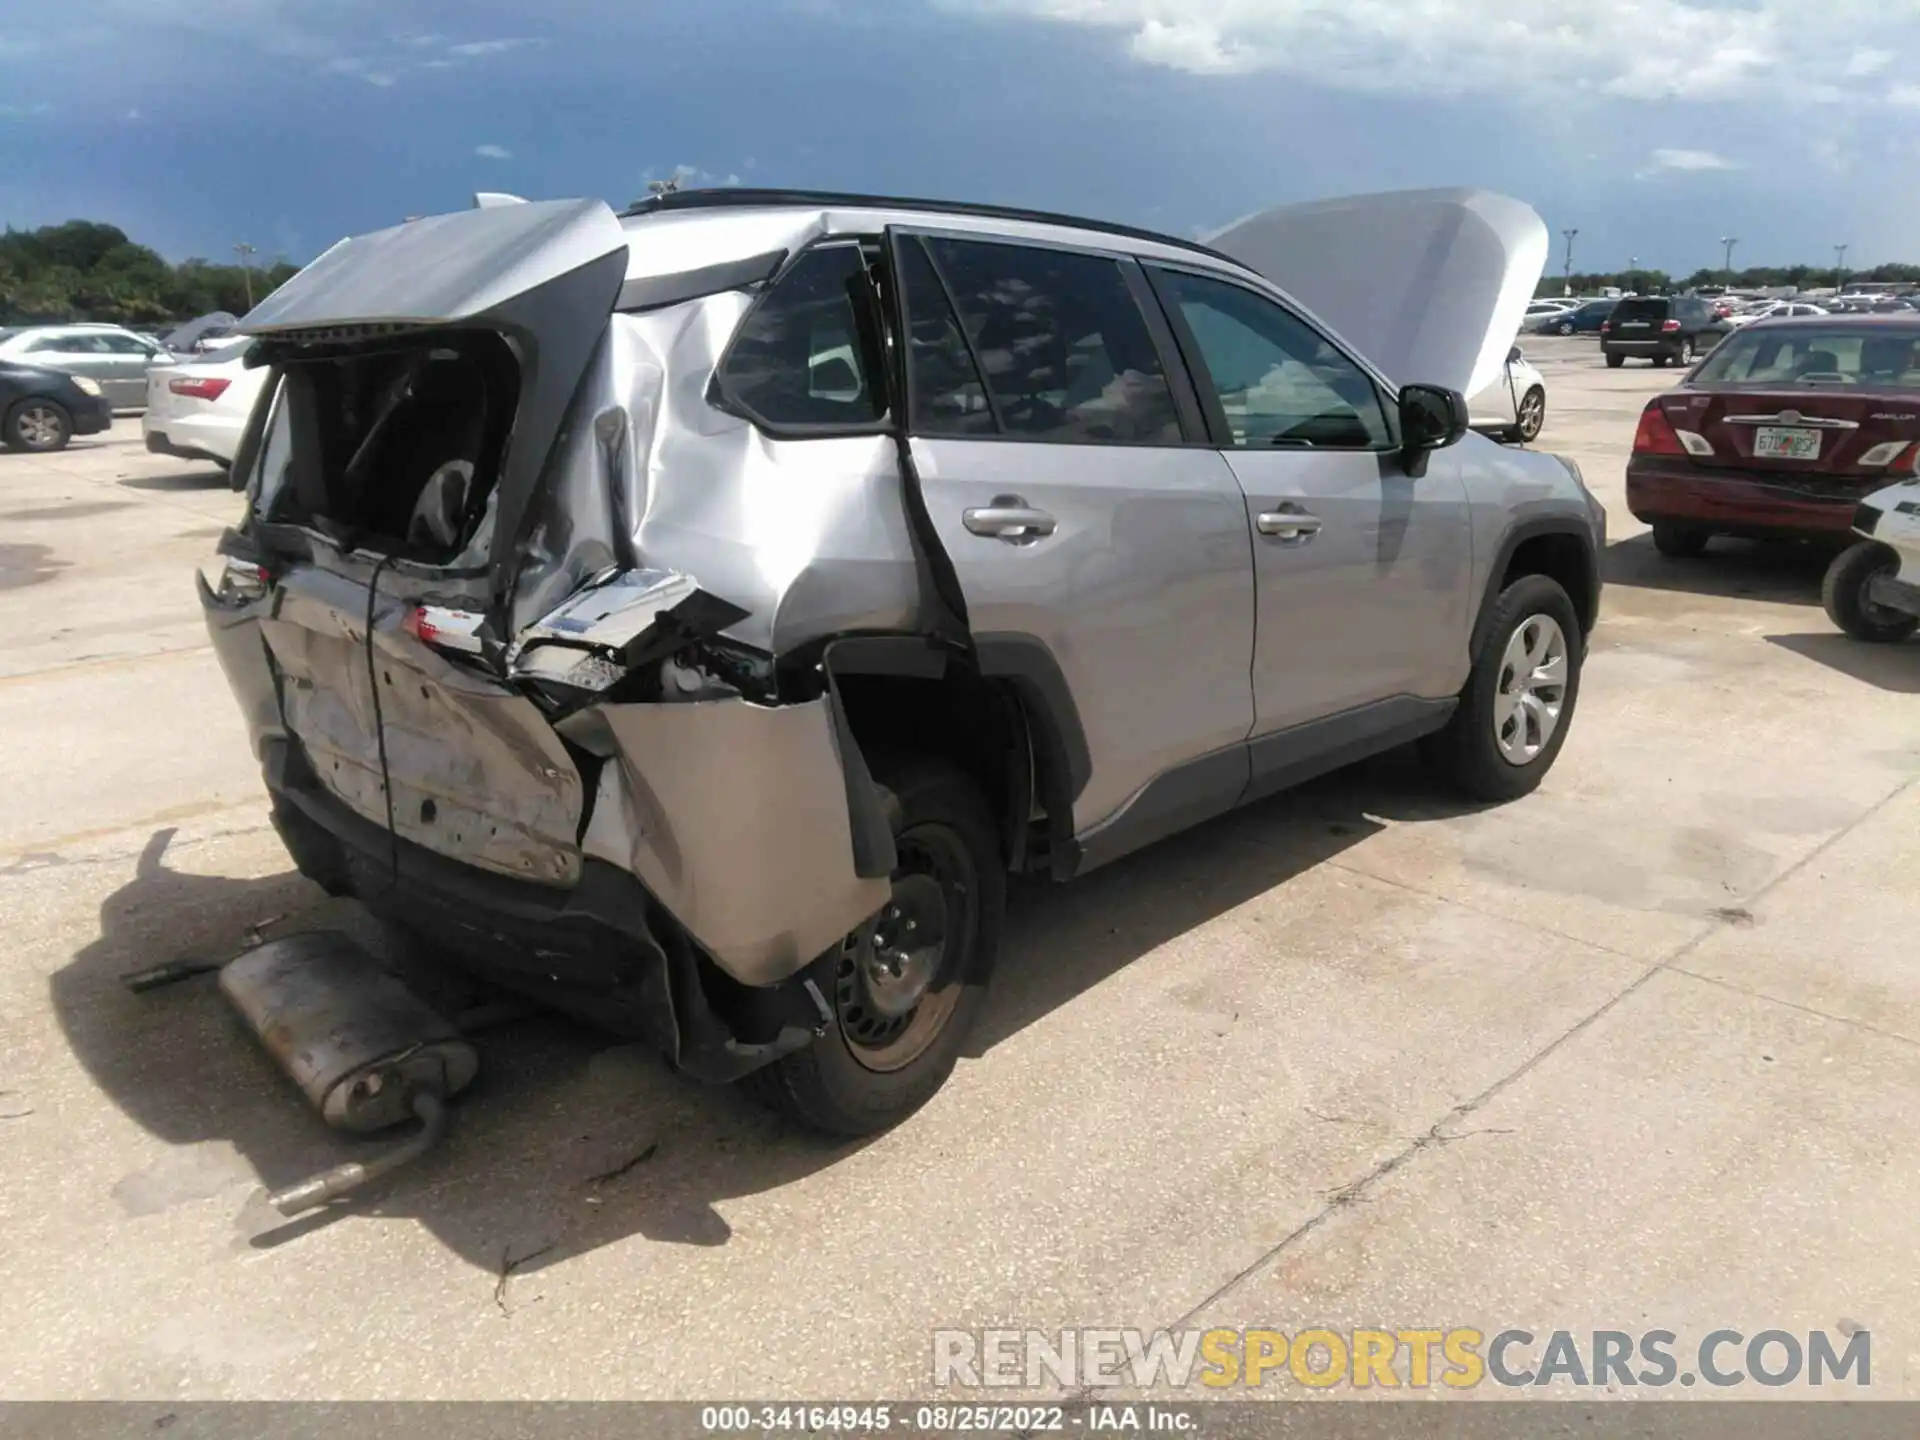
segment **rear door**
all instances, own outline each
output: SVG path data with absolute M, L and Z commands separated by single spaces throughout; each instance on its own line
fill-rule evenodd
M 1680 392 L 1662 402 L 1677 430 L 1691 430 L 1707 443 L 1689 445 L 1693 463 L 1708 468 L 1730 467 L 1791 482 L 1824 478 L 1871 483 L 1912 465 L 1913 446 L 1920 443 L 1920 332 L 1873 326 L 1827 326 L 1796 324 L 1748 330 L 1726 343 L 1713 364 L 1698 373 L 1699 389 Z
M 1238 798 L 1247 777 L 1244 743 L 1252 722 L 1253 574 L 1245 506 L 1233 473 L 1207 443 L 1160 317 L 1133 261 L 1104 253 L 897 228 L 887 238 L 907 337 L 910 451 L 929 518 L 963 591 L 971 631 L 984 656 L 1025 652 L 1062 676 L 1086 739 L 1087 771 L 1072 805 L 1077 835 L 1115 815 L 1153 780 L 1197 760 L 1198 809 L 1222 809 Z
M 101 379 L 102 388 L 115 408 L 138 408 L 146 402 L 146 369 L 155 360 L 158 352 L 131 334 L 103 331 L 98 338 L 107 359 Z
M 1456 453 L 1438 451 L 1418 479 L 1406 472 L 1392 438 L 1383 391 L 1363 368 L 1308 322 L 1266 295 L 1217 275 L 1155 264 L 1148 271 L 1189 356 L 1223 456 L 1241 484 L 1253 535 L 1257 588 L 1257 639 L 1253 672 L 1257 735 L 1269 735 L 1403 695 L 1439 699 L 1456 687 L 1471 568 L 1470 521 Z

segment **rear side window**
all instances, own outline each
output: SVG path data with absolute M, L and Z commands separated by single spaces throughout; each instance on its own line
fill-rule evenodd
M 857 243 L 819 246 L 803 254 L 775 283 L 743 321 L 719 372 L 721 392 L 736 408 L 768 426 L 808 428 L 870 426 L 884 417 L 885 398 L 869 369 L 858 308 L 866 304 L 865 259 Z
M 942 314 L 949 293 L 979 372 L 983 375 L 998 429 L 1018 438 L 1066 443 L 1171 445 L 1184 439 L 1158 351 L 1118 262 L 1105 257 L 1005 243 L 928 238 L 924 242 L 946 294 L 924 294 L 933 267 L 922 273 L 912 260 L 907 278 L 917 357 L 959 369 L 959 357 L 931 325 L 923 336 L 920 316 Z M 945 433 L 977 433 L 977 413 L 962 410 L 968 430 Z M 941 406 L 937 387 L 927 398 L 930 410 Z M 919 244 L 910 237 L 903 248 L 910 253 Z M 967 396 L 963 371 L 957 396 Z
M 1622 299 L 1614 309 L 1610 318 L 1617 325 L 1623 322 L 1646 321 L 1660 322 L 1669 317 L 1670 302 L 1663 299 Z

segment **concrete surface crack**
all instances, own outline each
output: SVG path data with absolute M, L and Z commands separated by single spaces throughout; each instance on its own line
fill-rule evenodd
M 1445 1128 L 1470 1118 L 1596 1024 L 1662 972 L 1679 968 L 1677 963 L 1711 937 L 1724 932 L 1725 922 L 1715 920 L 1651 965 L 1604 1002 L 1476 1094 L 1451 1108 L 1420 1136 L 1352 1183 L 1333 1192 L 1323 1206 L 1175 1320 L 1171 1329 L 1192 1328 L 1199 1317 L 1350 1206 L 1364 1200 L 1388 1178 L 1422 1153 L 1479 1131 L 1443 1135 Z M 1920 782 L 1918 777 L 1905 781 L 1760 887 L 1743 907 L 1752 910 L 1767 895 L 1812 865 L 1825 853 Z M 1076 1403 L 1090 1399 L 1103 1387 L 1081 1386 L 1070 1398 Z
M 494 1302 L 502 1314 L 510 1316 L 512 1312 L 507 1304 L 507 1291 L 509 1280 L 523 1266 L 555 1249 L 558 1242 L 550 1242 L 515 1258 L 512 1254 L 511 1246 L 503 1247 L 502 1258 L 493 1294 Z

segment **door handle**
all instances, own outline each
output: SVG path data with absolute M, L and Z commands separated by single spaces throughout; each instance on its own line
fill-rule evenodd
M 963 522 L 967 530 L 973 534 L 1016 542 L 1027 542 L 1053 534 L 1058 524 L 1051 514 L 1028 505 L 1018 497 L 1000 495 L 990 506 L 970 508 L 963 511 Z
M 1323 522 L 1317 517 L 1295 510 L 1284 510 L 1277 512 L 1263 512 L 1257 516 L 1256 527 L 1261 535 L 1276 539 L 1285 544 L 1299 545 L 1309 542 L 1321 530 Z

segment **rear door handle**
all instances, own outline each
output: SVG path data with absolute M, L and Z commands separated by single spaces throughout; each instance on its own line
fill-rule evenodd
M 1295 510 L 1264 512 L 1257 515 L 1256 526 L 1261 535 L 1277 539 L 1283 543 L 1296 545 L 1308 543 L 1322 528 L 1322 522 L 1318 517 Z
M 1018 497 L 1000 496 L 989 506 L 963 510 L 963 525 L 973 534 L 1016 542 L 1032 541 L 1053 534 L 1058 524 L 1051 514 L 1028 505 Z

